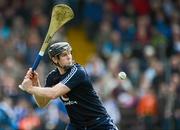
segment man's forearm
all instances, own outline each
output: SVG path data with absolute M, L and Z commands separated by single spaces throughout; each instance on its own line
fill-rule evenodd
M 55 95 L 55 93 L 52 88 L 48 87 L 44 88 L 40 87 L 33 87 L 30 89 L 26 91 L 31 94 L 36 96 L 37 97 L 44 97 L 52 99 L 56 98 Z
M 70 91 L 70 88 L 65 85 L 61 83 L 59 83 L 51 87 L 40 87 L 32 86 L 26 87 L 26 91 L 31 94 L 36 96 L 43 97 L 51 99 L 54 99 L 67 93 Z

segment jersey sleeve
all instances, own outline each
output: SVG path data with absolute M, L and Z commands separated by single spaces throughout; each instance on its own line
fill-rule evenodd
M 52 87 L 54 85 L 53 81 L 53 77 L 55 74 L 55 70 L 51 71 L 47 76 L 45 82 L 45 87 Z
M 83 68 L 79 68 L 75 66 L 71 69 L 71 70 L 69 74 L 60 82 L 63 84 L 64 84 L 71 89 L 72 89 L 76 87 L 81 83 L 86 80 L 86 74 Z
M 50 83 L 51 79 L 50 75 L 49 74 L 46 78 L 45 85 L 45 87 L 50 87 L 51 85 L 51 81 Z

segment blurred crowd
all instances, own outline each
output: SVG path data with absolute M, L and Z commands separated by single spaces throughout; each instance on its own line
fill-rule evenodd
M 94 43 L 97 49 L 95 54 L 90 58 L 84 66 L 87 70 L 97 92 L 100 96 L 108 112 L 120 129 L 125 130 L 180 130 L 180 10 L 180 0 L 58 0 L 30 0 L 0 0 L 0 95 L 0 130 L 64 130 L 66 125 L 69 121 L 65 108 L 60 100 L 53 100 L 45 109 L 38 108 L 32 96 L 19 90 L 17 86 L 21 83 L 26 71 L 32 64 L 46 34 L 53 5 L 62 2 L 69 4 L 73 9 L 76 15 L 75 19 L 66 28 L 62 28 L 54 37 L 59 40 L 67 40 L 66 33 L 68 29 L 74 26 L 83 26 L 85 32 L 88 39 Z M 47 54 L 45 54 L 44 58 L 37 70 L 40 76 L 43 85 L 47 73 L 52 67 Z M 127 72 L 127 80 L 121 80 L 117 76 L 120 71 Z

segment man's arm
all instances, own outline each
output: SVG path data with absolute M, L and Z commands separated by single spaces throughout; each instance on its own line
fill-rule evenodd
M 51 99 L 46 97 L 37 96 L 33 94 L 33 97 L 37 105 L 42 108 L 46 106 L 47 106 Z M 33 77 L 31 79 L 33 87 L 34 86 L 42 87 L 41 86 L 39 79 L 38 73 L 35 71 L 33 73 Z
M 62 96 L 65 92 L 66 93 L 70 91 L 70 89 L 64 85 L 60 83 L 51 88 L 45 88 L 41 87 L 41 85 L 39 81 L 38 74 L 35 70 L 33 73 L 31 67 L 27 72 L 25 77 L 22 83 L 23 84 L 19 86 L 20 88 L 21 89 L 28 92 L 32 94 L 36 102 L 39 107 L 44 107 L 48 104 L 50 100 L 55 98 L 56 97 L 61 96 L 62 93 Z
M 52 87 L 46 87 L 32 86 L 32 82 L 29 78 L 25 78 L 22 84 L 23 89 L 29 93 L 36 96 L 37 98 L 42 97 L 52 99 L 54 99 L 67 93 L 70 91 L 70 88 L 69 88 L 65 85 L 61 83 L 59 83 Z

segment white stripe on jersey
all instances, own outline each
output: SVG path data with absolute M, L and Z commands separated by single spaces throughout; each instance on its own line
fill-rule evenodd
M 77 71 L 77 67 L 76 66 L 72 66 L 74 67 L 72 68 L 70 73 L 61 81 L 61 83 L 66 84 L 72 77 Z

